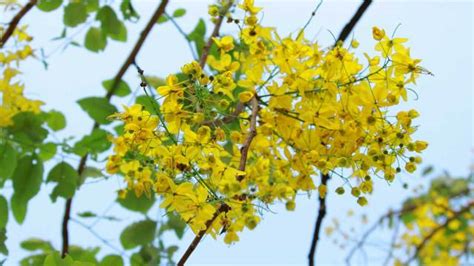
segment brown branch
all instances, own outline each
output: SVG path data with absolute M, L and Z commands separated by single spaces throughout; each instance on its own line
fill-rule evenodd
M 114 78 L 113 84 L 108 92 L 106 93 L 105 98 L 110 101 L 124 75 L 129 68 L 134 62 L 137 55 L 151 31 L 156 22 L 164 13 L 166 7 L 168 3 L 168 0 L 162 0 L 160 4 L 154 13 L 141 33 L 139 38 L 136 43 L 133 49 Z M 66 201 L 65 207 L 65 211 L 62 224 L 62 235 L 63 241 L 62 254 L 63 258 L 68 252 L 69 246 L 69 237 L 68 226 L 70 219 L 71 208 L 72 202 L 72 197 Z M 81 175 L 86 165 L 88 157 L 88 153 L 86 153 L 81 159 L 77 169 L 78 174 Z M 100 126 L 96 121 L 92 128 L 92 132 Z
M 232 6 L 233 2 L 234 1 L 230 0 L 227 4 L 222 11 L 222 12 L 218 17 L 216 23 L 215 21 L 215 26 L 211 35 L 207 41 L 207 42 L 203 48 L 203 49 L 199 63 L 202 69 L 206 64 L 207 58 L 209 54 L 213 41 L 213 38 L 218 36 L 219 34 L 220 29 L 224 20 L 224 18 L 226 14 Z
M 323 198 L 319 197 L 319 209 L 315 224 L 315 227 L 312 239 L 308 256 L 308 262 L 310 266 L 313 266 L 315 263 L 314 258 L 316 251 L 317 246 L 320 236 L 320 232 L 323 221 L 326 215 L 327 210 L 326 201 L 326 197 Z M 366 11 L 372 2 L 372 0 L 365 0 L 358 9 L 351 19 L 345 26 L 341 32 L 337 41 L 336 42 L 340 41 L 344 42 L 352 31 L 362 16 Z M 327 185 L 330 176 L 324 173 L 321 177 L 321 184 Z
M 257 133 L 256 129 L 257 125 L 257 117 L 259 109 L 258 101 L 256 97 L 255 96 L 251 99 L 252 111 L 250 122 L 250 126 L 248 134 L 243 145 L 240 150 L 241 154 L 241 156 L 239 166 L 239 170 L 241 171 L 245 171 L 248 154 L 251 144 L 253 140 Z M 245 176 L 238 176 L 237 179 L 238 181 L 242 181 L 244 177 Z
M 205 227 L 206 229 L 200 231 L 195 237 L 179 261 L 177 265 L 180 266 L 184 265 L 192 253 L 196 248 L 202 239 L 205 234 L 209 229 L 220 214 L 224 212 L 224 213 L 230 210 L 229 206 L 225 204 L 222 204 L 218 210 L 214 213 L 214 216 L 205 223 Z
M 319 202 L 319 209 L 317 217 L 315 224 L 315 227 L 312 240 L 311 242 L 310 251 L 308 255 L 308 264 L 311 266 L 315 265 L 314 264 L 314 258 L 318 242 L 320 238 L 320 233 L 322 226 L 323 219 L 325 218 L 326 214 L 326 194 L 325 197 L 318 196 Z M 329 175 L 327 174 L 322 174 L 321 179 L 321 185 L 323 185 L 327 186 L 328 181 L 329 179 Z
M 8 27 L 4 34 L 1 36 L 0 41 L 0 48 L 4 48 L 3 47 L 12 35 L 18 24 L 23 17 L 30 11 L 32 7 L 36 5 L 37 1 L 38 0 L 30 0 L 26 5 L 22 7 L 18 13 L 16 14 L 8 25 Z
M 467 205 L 465 206 L 460 210 L 454 213 L 452 217 L 448 218 L 444 223 L 434 229 L 423 239 L 421 243 L 417 245 L 415 249 L 415 253 L 409 258 L 405 264 L 406 265 L 408 265 L 419 256 L 419 254 L 426 245 L 440 230 L 444 229 L 454 220 L 459 218 L 459 216 L 460 216 L 474 207 L 474 201 L 472 201 Z
M 336 44 L 339 40 L 340 41 L 344 42 L 353 30 L 360 19 L 366 11 L 371 4 L 373 0 L 364 0 L 363 2 L 358 9 L 351 19 L 345 26 L 342 30 L 338 38 Z
M 241 149 L 241 157 L 239 167 L 239 171 L 245 171 L 245 169 L 248 153 L 251 143 L 253 139 L 256 135 L 257 117 L 259 108 L 257 98 L 253 97 L 251 100 L 252 108 L 252 112 L 251 116 L 249 132 L 245 141 Z M 225 204 L 223 204 L 216 212 L 212 218 L 206 222 L 206 227 L 197 234 L 183 255 L 178 263 L 178 266 L 184 265 L 184 264 L 199 244 L 202 238 L 212 225 L 212 224 L 220 213 L 230 211 L 230 207 Z M 243 176 L 238 176 L 237 178 L 240 182 L 243 178 Z

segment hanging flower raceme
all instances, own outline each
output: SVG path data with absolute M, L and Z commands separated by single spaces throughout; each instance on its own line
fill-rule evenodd
M 296 195 L 300 192 L 318 191 L 322 197 L 331 192 L 323 185 L 317 186 L 318 175 L 325 174 L 340 177 L 341 187 L 335 191 L 342 195 L 346 186 L 361 206 L 368 203 L 366 196 L 373 192 L 375 179 L 384 179 L 391 183 L 401 171 L 413 172 L 422 159 L 416 155 L 427 147 L 427 143 L 411 138 L 417 128 L 413 121 L 419 114 L 414 110 L 395 112 L 391 108 L 408 99 L 408 93 L 421 73 L 427 72 L 419 67 L 420 60 L 411 58 L 410 51 L 404 44 L 407 40 L 401 38 L 389 39 L 381 29 L 374 28 L 375 54 L 358 57 L 352 50 L 339 44 L 325 49 L 305 38 L 302 31 L 295 39 L 291 36 L 283 38 L 272 28 L 262 26 L 257 18 L 261 8 L 255 7 L 252 0 L 238 6 L 244 13 L 238 38 L 227 36 L 213 39 L 217 49 L 209 58 L 209 71 L 203 70 L 196 61 L 183 66 L 179 74 L 168 76 L 165 85 L 157 88 L 157 94 L 163 99 L 146 111 L 140 104 L 125 108 L 125 112 L 112 116 L 125 123 L 124 133 L 114 139 L 115 154 L 110 157 L 107 168 L 110 173 L 120 173 L 124 175 L 130 189 L 138 195 L 154 192 L 163 197 L 162 207 L 177 212 L 196 233 L 207 228 L 211 235 L 225 232 L 225 242 L 230 243 L 239 240 L 238 233 L 246 227 L 252 230 L 259 223 L 261 211 L 274 202 L 283 201 L 289 210 L 295 209 Z M 209 12 L 215 16 L 220 9 L 213 5 Z M 352 48 L 358 47 L 358 42 L 352 41 Z
M 39 113 L 42 102 L 37 100 L 30 100 L 24 96 L 24 86 L 20 82 L 16 81 L 16 76 L 20 73 L 16 67 L 22 61 L 33 55 L 33 51 L 29 43 L 32 39 L 26 32 L 26 26 L 14 29 L 12 37 L 17 42 L 16 46 L 12 48 L 8 47 L 4 49 L 0 50 L 0 70 L 1 74 L 0 79 L 0 128 L 3 127 L 11 126 L 13 122 L 12 119 L 15 115 L 21 112 L 28 112 Z M 0 26 L 0 32 L 4 31 Z

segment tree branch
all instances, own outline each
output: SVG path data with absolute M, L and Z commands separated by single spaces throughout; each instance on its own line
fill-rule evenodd
M 314 258 L 319 238 L 322 223 L 326 215 L 326 208 L 327 210 L 326 201 L 326 197 L 323 198 L 319 197 L 319 209 L 315 224 L 315 228 L 312 239 L 310 249 L 308 256 L 308 262 L 310 266 L 315 265 Z M 368 8 L 372 2 L 372 0 L 364 0 L 364 1 L 348 23 L 345 26 L 340 34 L 338 39 L 336 42 L 340 41 L 344 42 L 352 31 L 362 16 Z M 321 184 L 326 185 L 329 179 L 329 175 L 323 174 L 321 178 Z
M 26 15 L 37 2 L 37 0 L 30 0 L 26 5 L 22 7 L 18 13 L 16 14 L 8 25 L 8 27 L 4 34 L 1 36 L 0 41 L 0 48 L 3 48 L 6 43 L 13 33 L 21 19 Z
M 323 219 L 325 218 L 326 214 L 326 196 L 324 197 L 319 196 L 319 209 L 317 217 L 315 224 L 315 227 L 312 240 L 311 242 L 310 251 L 308 255 L 308 261 L 310 266 L 314 266 L 314 258 L 318 242 L 320 237 L 320 233 L 322 226 Z M 321 179 L 321 185 L 323 185 L 327 186 L 328 181 L 329 179 L 329 175 L 327 174 L 322 174 Z
M 205 223 L 205 227 L 206 229 L 200 231 L 195 237 L 179 261 L 177 265 L 180 266 L 184 265 L 192 253 L 196 248 L 205 234 L 209 229 L 220 214 L 224 212 L 226 212 L 231 209 L 228 205 L 224 204 L 222 204 L 218 210 L 214 213 L 214 216 Z
M 146 39 L 150 33 L 153 27 L 156 23 L 160 16 L 162 16 L 168 3 L 168 0 L 162 0 L 160 4 L 154 13 L 141 33 L 133 49 L 114 78 L 114 80 L 110 89 L 106 94 L 105 97 L 109 102 L 118 87 L 119 83 L 124 75 L 128 69 L 133 63 L 138 53 L 142 47 Z M 62 255 L 63 257 L 68 253 L 69 245 L 69 237 L 68 226 L 70 219 L 71 207 L 73 198 L 71 198 L 66 201 L 65 207 L 65 211 L 62 224 L 62 239 L 63 237 Z M 88 153 L 82 157 L 77 169 L 78 174 L 81 175 L 86 165 L 88 157 Z M 92 132 L 100 126 L 96 121 L 92 128 Z
M 213 38 L 218 36 L 219 34 L 220 28 L 223 22 L 225 15 L 229 10 L 233 4 L 233 0 L 229 0 L 227 4 L 222 11 L 222 12 L 217 19 L 216 23 L 215 21 L 215 26 L 212 33 L 207 42 L 203 48 L 203 49 L 199 63 L 202 69 L 206 64 L 207 58 L 209 54 L 209 52 L 213 42 Z
M 337 41 L 341 41 L 344 42 L 355 27 L 358 22 L 362 16 L 366 11 L 371 4 L 373 0 L 364 0 L 363 2 L 358 9 L 351 19 L 345 26 L 342 30 L 337 40 Z
M 415 252 L 405 263 L 405 265 L 408 265 L 419 256 L 419 254 L 430 240 L 441 230 L 446 228 L 452 221 L 459 218 L 459 216 L 460 216 L 474 207 L 474 201 L 472 201 L 467 205 L 465 206 L 461 209 L 453 214 L 453 216 L 449 218 L 442 224 L 434 229 L 424 238 L 420 244 L 416 246 L 415 251 Z
M 248 154 L 251 144 L 253 140 L 256 135 L 257 117 L 259 109 L 258 101 L 255 95 L 251 100 L 252 110 L 250 125 L 249 131 L 244 143 L 240 150 L 241 152 L 241 156 L 239 166 L 239 170 L 241 171 L 245 171 Z M 237 179 L 238 181 L 242 181 L 244 177 L 245 176 L 238 176 Z

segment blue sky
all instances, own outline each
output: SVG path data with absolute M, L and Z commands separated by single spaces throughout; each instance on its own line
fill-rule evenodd
M 436 75 L 421 77 L 416 88 L 419 98 L 404 104 L 403 109 L 416 108 L 422 116 L 416 122 L 421 126 L 415 137 L 428 141 L 431 145 L 423 155 L 425 165 L 434 164 L 439 171 L 447 170 L 454 175 L 467 175 L 472 158 L 473 126 L 473 3 L 468 1 L 378 1 L 370 7 L 353 32 L 360 43 L 359 51 L 371 51 L 374 44 L 371 38 L 371 28 L 376 25 L 390 32 L 401 22 L 397 35 L 409 38 L 413 56 L 423 59 L 422 65 Z M 63 52 L 57 51 L 48 59 L 49 67 L 46 71 L 40 62 L 32 60 L 23 65 L 22 70 L 28 97 L 40 99 L 47 103 L 45 108 L 62 110 L 68 118 L 68 127 L 57 137 L 80 136 L 89 133 L 92 123 L 75 102 L 82 97 L 103 95 L 102 81 L 113 77 L 128 54 L 140 31 L 154 9 L 157 1 L 134 1 L 142 19 L 136 24 L 129 24 L 129 41 L 125 44 L 110 41 L 105 52 L 94 54 L 80 48 L 71 47 Z M 282 206 L 276 205 L 273 209 L 277 214 L 266 213 L 258 227 L 252 232 L 247 231 L 241 235 L 241 241 L 230 247 L 222 241 L 206 238 L 191 257 L 189 263 L 204 264 L 214 263 L 221 264 L 305 264 L 318 205 L 315 197 L 300 196 L 295 212 L 286 212 Z M 52 241 L 56 247 L 60 247 L 60 224 L 65 203 L 61 200 L 52 205 L 48 195 L 52 188 L 48 186 L 31 201 L 26 222 L 20 227 L 11 219 L 8 227 L 9 237 L 7 242 L 11 255 L 6 265 L 13 265 L 27 253 L 18 247 L 20 241 L 33 236 Z M 181 65 L 192 59 L 185 41 L 170 23 L 155 27 L 136 60 L 147 73 L 162 77 L 179 69 Z M 378 182 L 366 208 L 360 208 L 349 195 L 343 196 L 330 195 L 326 225 L 334 218 L 338 218 L 342 224 L 356 224 L 356 232 L 360 234 L 364 228 L 358 220 L 344 218 L 349 208 L 367 214 L 372 221 L 390 206 L 395 207 L 411 192 L 401 189 L 402 182 L 427 183 L 427 179 L 405 174 L 391 185 L 382 182 Z M 99 223 L 95 229 L 119 248 L 118 236 L 126 224 L 139 219 L 136 215 L 123 211 L 120 206 L 111 204 L 119 187 L 115 177 L 105 181 L 83 186 L 76 194 L 73 205 L 73 213 L 88 210 L 100 213 L 112 205 L 108 214 L 123 218 L 121 223 Z M 257 5 L 264 6 L 263 24 L 276 27 L 282 35 L 294 32 L 306 22 L 317 1 L 279 1 L 256 1 Z M 356 1 L 325 1 L 308 29 L 306 36 L 315 36 L 321 45 L 332 44 L 331 30 L 336 36 L 360 4 Z M 48 15 L 35 9 L 24 20 L 35 39 L 32 45 L 44 48 L 47 54 L 55 50 L 60 43 L 49 41 L 62 32 L 62 10 Z M 171 1 L 168 12 L 180 7 L 187 8 L 187 15 L 178 21 L 187 32 L 191 31 L 199 17 L 206 16 L 208 1 L 189 1 Z M 342 263 L 347 251 L 341 250 L 323 235 L 317 254 L 318 261 L 324 264 L 334 265 Z M 78 225 L 71 223 L 71 243 L 86 246 L 102 246 L 100 241 Z M 179 244 L 178 258 L 194 236 L 188 231 L 181 242 L 170 235 L 167 240 Z M 138 88 L 139 81 L 132 67 L 124 77 L 132 88 Z M 369 255 L 375 265 L 382 256 L 375 251 Z M 114 103 L 127 104 L 130 99 L 114 99 Z M 341 184 L 340 180 L 333 179 L 330 190 Z M 235 29 L 224 26 L 223 33 L 235 33 Z M 103 247 L 103 254 L 112 253 L 110 249 Z M 82 43 L 83 33 L 79 33 L 77 40 Z M 157 208 L 150 213 L 161 214 Z M 10 196 L 8 188 L 5 193 Z

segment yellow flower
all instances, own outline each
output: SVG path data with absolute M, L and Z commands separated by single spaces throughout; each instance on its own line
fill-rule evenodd
M 233 48 L 234 50 L 234 41 L 232 36 L 225 36 L 220 39 L 213 37 L 213 41 L 215 42 L 219 50 L 223 53 L 231 51 Z
M 245 91 L 239 94 L 239 98 L 240 102 L 245 103 L 249 101 L 253 98 L 254 95 L 255 94 L 249 91 Z
M 372 34 L 374 39 L 378 41 L 380 41 L 385 35 L 385 31 L 383 29 L 379 29 L 379 28 L 374 26 L 372 29 Z

